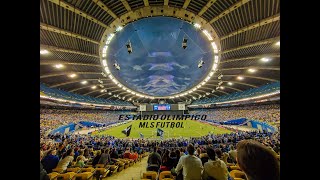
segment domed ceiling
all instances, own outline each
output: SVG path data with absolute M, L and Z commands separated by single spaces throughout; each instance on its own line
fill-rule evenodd
M 212 66 L 214 52 L 208 40 L 202 32 L 191 24 L 180 19 L 169 17 L 151 17 L 132 22 L 123 28 L 112 40 L 107 50 L 107 57 L 108 67 L 112 67 L 110 70 L 114 77 L 124 85 L 133 90 L 152 96 L 156 96 L 160 97 L 173 95 L 187 90 L 198 84 L 210 70 Z M 133 51 L 129 55 L 126 45 L 130 41 Z M 187 39 L 187 49 L 182 48 L 182 43 L 183 39 Z M 201 59 L 205 64 L 202 68 L 198 68 L 198 63 Z M 112 65 L 115 63 L 119 64 L 121 70 L 118 70 Z
M 198 99 L 214 98 L 259 87 L 271 83 L 280 81 L 280 0 L 40 0 L 40 82 L 51 88 L 56 88 L 73 93 L 112 100 L 123 100 L 136 103 L 158 103 L 160 98 L 156 97 L 170 96 L 165 100 L 169 103 L 188 102 Z M 217 70 L 206 83 L 202 85 L 203 80 L 208 74 L 214 55 L 209 42 L 217 42 L 219 61 Z M 106 38 L 113 33 L 114 35 L 107 50 L 106 59 L 111 74 L 106 73 L 105 67 L 102 63 L 102 50 L 106 45 Z M 132 44 L 133 52 L 129 55 L 125 46 L 129 39 Z M 188 40 L 186 50 L 181 47 L 184 35 Z M 200 70 L 196 65 L 201 57 L 205 63 Z M 115 70 L 113 64 L 116 60 L 120 65 L 121 71 Z M 205 36 L 204 30 L 213 38 L 209 41 Z M 194 28 L 195 23 L 200 25 L 199 29 Z M 116 29 L 120 26 L 124 27 L 120 32 Z M 118 80 L 122 85 L 116 84 L 114 79 Z M 129 89 L 124 89 L 123 84 Z

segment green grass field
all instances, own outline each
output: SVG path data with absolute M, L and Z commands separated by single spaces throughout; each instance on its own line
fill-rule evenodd
M 170 128 L 163 127 L 165 128 L 158 127 L 165 131 L 164 132 L 164 138 L 183 137 L 198 137 L 206 135 L 209 133 L 218 134 L 231 133 L 232 131 L 217 127 L 213 126 L 209 124 L 205 124 L 200 122 L 191 120 L 174 121 L 170 121 L 161 120 L 153 121 L 134 120 L 136 121 L 132 121 L 129 123 L 125 124 L 97 133 L 93 133 L 93 135 L 109 135 L 114 136 L 118 138 L 124 138 L 126 137 L 121 131 L 128 127 L 128 126 L 132 124 L 132 128 L 131 131 L 129 138 L 140 138 L 139 132 L 140 133 L 141 132 L 144 136 L 144 138 L 157 138 L 156 133 L 156 127 L 150 128 L 139 128 L 139 123 L 142 122 L 149 122 L 149 127 L 151 122 L 155 122 L 154 124 L 155 126 L 157 122 L 183 122 L 183 126 L 184 128 Z

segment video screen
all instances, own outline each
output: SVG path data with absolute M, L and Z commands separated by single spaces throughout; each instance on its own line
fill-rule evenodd
M 153 108 L 154 111 L 157 111 L 160 110 L 158 111 L 163 110 L 171 110 L 171 106 L 168 104 L 157 104 L 159 105 L 154 105 Z

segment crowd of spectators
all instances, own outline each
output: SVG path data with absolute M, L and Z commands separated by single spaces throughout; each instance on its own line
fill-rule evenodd
M 257 120 L 267 122 L 276 122 L 280 121 L 280 108 L 279 104 L 273 104 L 271 105 L 255 105 L 236 107 L 227 107 L 212 109 L 200 109 L 189 111 L 190 114 L 206 114 L 208 120 L 222 121 L 233 120 L 233 119 L 246 118 L 252 120 Z
M 87 121 L 99 123 L 113 122 L 117 122 L 120 114 L 130 114 L 133 112 L 127 111 L 117 111 L 95 110 L 79 110 L 73 109 L 69 110 L 63 109 L 46 109 L 42 108 L 44 109 L 40 109 L 40 133 L 44 133 L 59 127 L 65 125 L 72 123 L 76 123 L 80 121 Z
M 137 139 L 120 139 L 110 136 L 105 136 L 97 137 L 90 135 L 68 134 L 59 134 L 46 136 L 41 138 L 40 147 L 40 151 L 42 155 L 41 160 L 42 167 L 49 173 L 54 168 L 60 168 L 65 169 L 73 162 L 78 166 L 82 167 L 89 163 L 94 166 L 97 164 L 114 164 L 118 158 L 122 158 L 137 159 L 139 154 L 146 152 L 154 152 L 149 155 L 148 162 L 148 166 L 149 170 L 160 170 L 169 170 L 181 176 L 197 177 L 215 176 L 216 179 L 224 179 L 228 176 L 226 163 L 237 163 L 237 159 L 239 142 L 246 140 L 253 140 L 257 143 L 261 144 L 270 152 L 275 156 L 280 154 L 280 133 L 270 134 L 272 133 L 246 132 L 239 131 L 229 134 L 223 134 L 219 135 L 209 134 L 207 136 L 192 138 L 175 138 L 163 140 Z M 211 169 L 218 166 L 217 172 L 212 172 L 205 169 Z M 202 174 L 196 169 L 201 169 Z M 192 167 L 187 164 L 193 163 Z M 62 141 L 57 142 L 58 138 Z M 179 172 L 183 169 L 182 173 Z

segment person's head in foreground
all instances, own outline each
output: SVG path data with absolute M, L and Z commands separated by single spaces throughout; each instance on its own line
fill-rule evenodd
M 189 144 L 187 147 L 188 154 L 190 155 L 194 155 L 195 149 L 193 145 L 194 144 Z
M 270 149 L 269 149 L 264 145 L 256 141 L 252 140 L 242 140 L 244 141 L 240 141 L 237 145 L 237 161 L 239 166 L 244 172 L 249 180 L 280 180 L 280 164 L 279 162 L 271 151 Z

